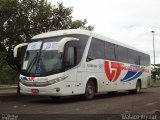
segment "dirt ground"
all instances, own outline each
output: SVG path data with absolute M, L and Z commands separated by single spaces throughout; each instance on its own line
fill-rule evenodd
M 90 115 L 97 114 L 95 115 L 101 114 L 105 115 L 105 114 L 109 115 L 116 114 L 122 115 L 123 114 L 152 114 L 156 112 L 159 114 L 160 108 L 160 87 L 156 87 L 158 88 L 151 88 L 145 89 L 139 94 L 131 94 L 127 92 L 121 92 L 117 94 L 112 94 L 98 95 L 92 100 L 88 101 L 84 100 L 81 96 L 73 96 L 61 98 L 60 100 L 54 100 L 49 97 L 45 96 L 20 96 L 16 94 L 16 90 L 14 89 L 4 90 L 0 90 L 0 113 L 4 115 L 5 114 L 39 114 L 44 115 L 49 114 L 51 115 L 56 114 L 70 114 L 81 115 L 79 114 L 87 115 L 92 114 Z

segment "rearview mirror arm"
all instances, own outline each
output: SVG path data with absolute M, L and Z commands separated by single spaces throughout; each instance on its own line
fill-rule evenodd
M 22 44 L 18 44 L 18 45 L 14 47 L 13 54 L 14 58 L 17 58 L 17 54 L 18 48 L 25 46 L 29 45 L 27 44 L 29 43 L 20 43 Z
M 64 38 L 59 42 L 58 47 L 58 51 L 59 53 L 63 52 L 65 44 L 70 41 L 78 41 L 80 39 L 72 37 L 67 37 L 65 38 Z

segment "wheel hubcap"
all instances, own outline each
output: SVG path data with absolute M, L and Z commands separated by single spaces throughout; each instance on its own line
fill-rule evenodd
M 88 87 L 88 95 L 92 95 L 93 93 L 93 89 L 90 85 L 90 87 Z
M 88 98 L 88 100 L 94 98 L 95 92 L 95 88 L 94 83 L 90 82 L 88 82 L 86 88 L 85 96 L 87 100 Z
M 92 89 L 90 88 L 88 92 L 90 96 L 92 93 Z

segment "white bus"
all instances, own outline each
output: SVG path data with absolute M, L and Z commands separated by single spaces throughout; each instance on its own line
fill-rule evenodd
M 77 29 L 73 29 L 69 30 L 61 30 L 50 32 L 40 34 L 35 36 L 31 39 L 30 43 L 23 43 L 15 47 L 14 52 L 14 56 L 16 59 L 18 49 L 27 45 L 26 51 L 24 56 L 23 63 L 21 68 L 20 81 L 19 83 L 20 87 L 20 94 L 26 94 L 56 96 L 80 95 L 84 95 L 86 99 L 92 99 L 96 93 L 100 93 L 127 90 L 135 93 L 139 93 L 142 88 L 147 88 L 150 81 L 151 76 L 150 63 L 150 56 L 147 54 L 132 47 L 119 42 L 100 35 L 94 33 L 90 31 Z

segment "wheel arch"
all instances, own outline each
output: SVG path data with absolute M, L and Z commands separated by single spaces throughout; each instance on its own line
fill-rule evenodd
M 92 81 L 94 83 L 95 87 L 95 91 L 97 94 L 98 90 L 98 85 L 97 78 L 92 76 L 93 77 L 89 77 L 86 83 L 87 86 L 88 81 Z
M 142 89 L 142 82 L 141 78 L 138 78 L 136 83 L 137 85 L 137 82 L 140 82 L 140 86 Z

